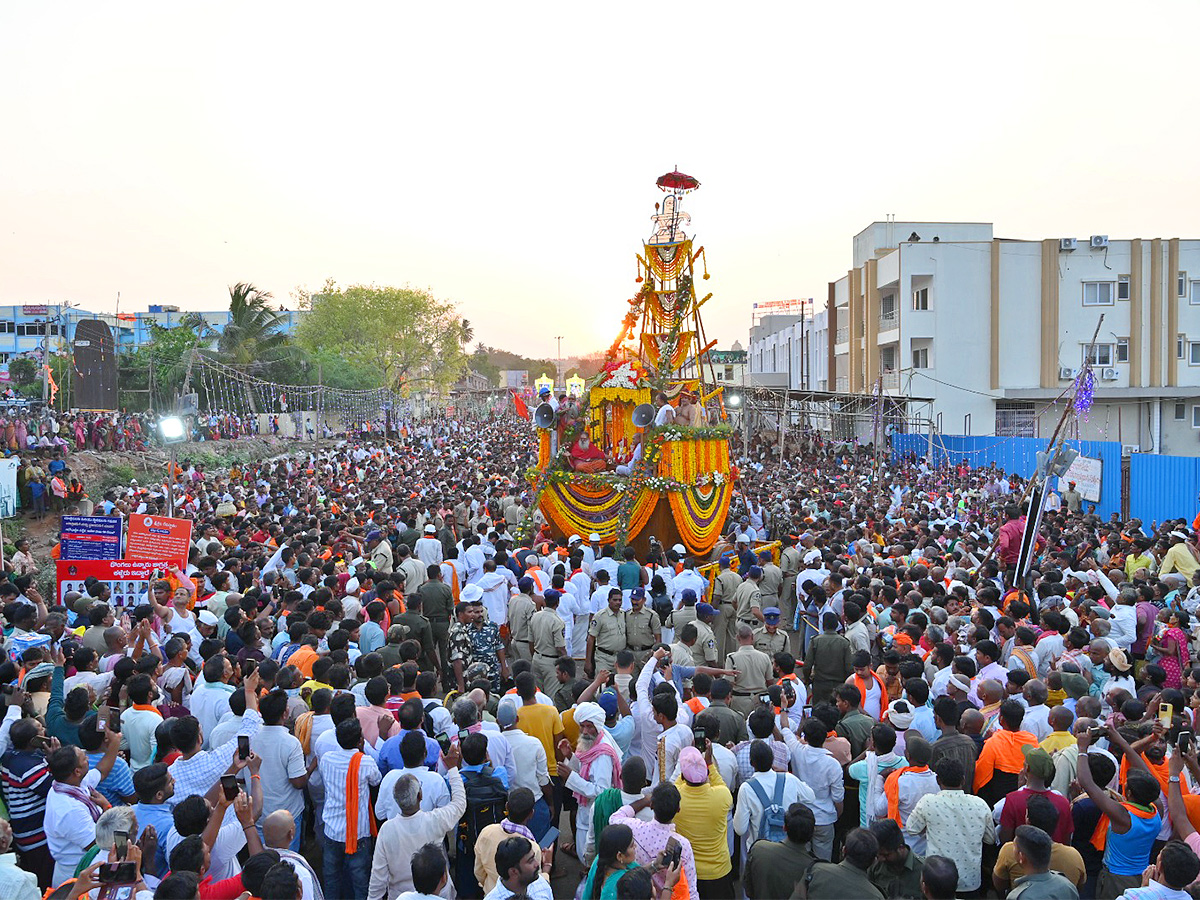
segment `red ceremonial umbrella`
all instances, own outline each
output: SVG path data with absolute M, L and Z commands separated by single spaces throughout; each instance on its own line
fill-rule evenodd
M 664 191 L 681 191 L 685 192 L 697 189 L 701 185 L 697 179 L 676 169 L 659 177 L 656 182 L 657 186 Z

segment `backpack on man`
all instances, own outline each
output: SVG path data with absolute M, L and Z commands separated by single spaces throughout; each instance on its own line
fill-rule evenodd
M 750 779 L 748 783 L 760 802 L 762 808 L 756 840 L 782 841 L 787 836 L 784 823 L 786 810 L 782 804 L 787 773 L 777 772 L 773 796 L 769 801 L 758 777 Z

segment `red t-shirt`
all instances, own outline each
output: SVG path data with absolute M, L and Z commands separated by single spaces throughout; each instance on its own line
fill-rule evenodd
M 1028 788 L 1022 788 L 1007 795 L 1001 815 L 1000 826 L 1012 830 L 1025 823 L 1027 800 L 1032 794 L 1039 794 L 1051 801 L 1059 813 L 1058 823 L 1052 838 L 1055 843 L 1070 844 L 1073 831 L 1073 818 L 1069 801 L 1061 795 L 1050 790 L 1038 791 Z

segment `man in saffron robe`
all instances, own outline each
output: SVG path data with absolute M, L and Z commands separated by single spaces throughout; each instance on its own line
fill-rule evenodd
M 593 473 L 603 471 L 607 466 L 607 461 L 603 452 L 591 443 L 590 437 L 586 431 L 581 432 L 579 436 L 569 450 L 570 462 L 572 469 L 577 472 Z

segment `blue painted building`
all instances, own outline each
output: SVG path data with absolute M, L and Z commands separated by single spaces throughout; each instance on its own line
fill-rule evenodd
M 66 352 L 74 335 L 74 326 L 82 319 L 101 319 L 111 327 L 119 351 L 131 351 L 151 340 L 151 323 L 167 328 L 178 327 L 186 317 L 198 315 L 213 332 L 220 334 L 231 318 L 229 310 L 203 311 L 184 310 L 172 305 L 150 305 L 145 312 L 94 313 L 70 304 L 26 304 L 20 305 L 0 306 L 0 381 L 8 380 L 8 362 L 26 355 L 40 362 L 47 350 L 53 353 Z M 302 312 L 293 310 L 281 310 L 281 324 L 285 332 L 290 333 L 298 326 Z

